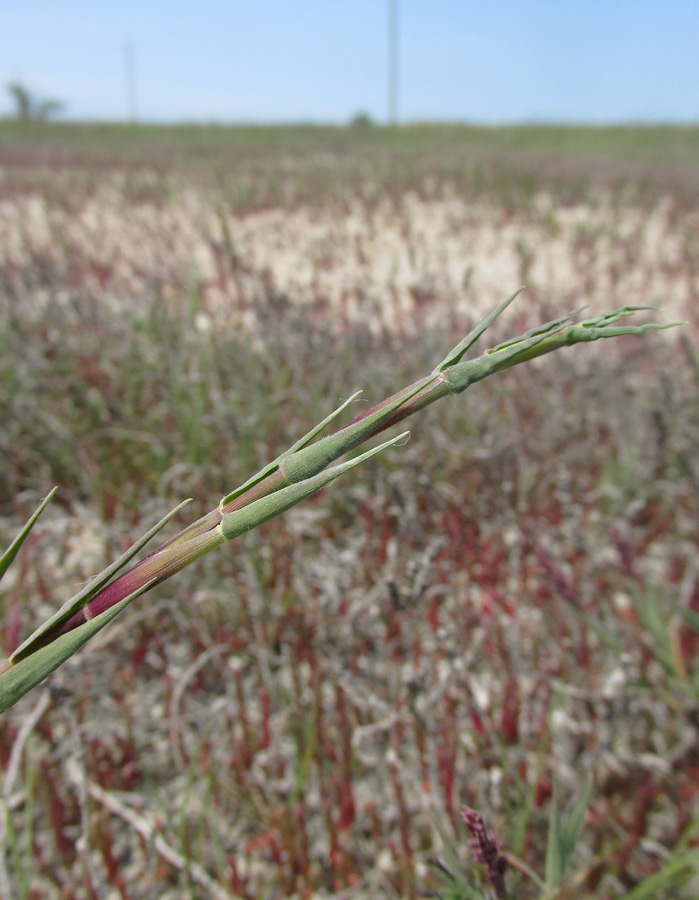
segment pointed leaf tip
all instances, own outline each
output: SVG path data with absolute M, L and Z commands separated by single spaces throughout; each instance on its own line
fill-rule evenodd
M 2 578 L 16 557 L 22 545 L 37 521 L 39 517 L 53 497 L 57 490 L 56 485 L 41 502 L 35 511 L 9 546 L 5 551 L 0 558 L 0 580 Z
M 524 289 L 523 285 L 515 291 L 492 312 L 484 319 L 460 342 L 447 355 L 437 367 L 433 371 L 435 375 L 459 362 L 467 351 L 475 344 L 490 326 L 516 298 Z

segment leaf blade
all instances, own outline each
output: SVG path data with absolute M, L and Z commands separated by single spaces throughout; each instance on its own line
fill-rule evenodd
M 14 652 L 10 657 L 10 662 L 20 655 L 25 656 L 31 653 L 31 646 L 41 638 L 47 631 L 60 622 L 68 618 L 80 609 L 93 597 L 108 584 L 112 577 L 129 563 L 132 558 L 191 500 L 185 500 L 173 509 L 140 538 L 120 557 L 96 576 L 78 593 L 65 602 L 60 609 L 47 620 L 26 639 Z
M 521 287 L 514 292 L 484 319 L 475 326 L 446 356 L 433 371 L 434 375 L 439 373 L 459 362 L 467 351 L 475 344 L 489 327 L 496 320 L 525 288 Z
M 150 587 L 149 583 L 93 619 L 59 637 L 8 668 L 0 674 L 0 714 L 5 712 L 27 693 L 40 683 L 78 651 L 92 637 L 133 600 Z
M 38 507 L 9 546 L 4 552 L 0 558 L 0 581 L 16 557 L 24 542 L 41 514 L 56 493 L 57 487 L 54 487 L 42 501 Z

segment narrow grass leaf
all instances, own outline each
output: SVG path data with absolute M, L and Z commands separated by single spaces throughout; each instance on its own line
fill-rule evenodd
M 649 648 L 657 661 L 669 675 L 676 675 L 677 673 L 672 651 L 672 641 L 668 624 L 662 614 L 658 597 L 654 590 L 647 584 L 642 594 L 639 590 L 633 590 L 634 605 L 639 621 L 643 628 L 648 639 Z
M 483 355 L 474 359 L 459 363 L 444 370 L 443 375 L 454 393 L 461 393 L 471 385 L 503 369 L 511 367 L 525 360 L 547 351 L 540 349 L 544 341 L 562 330 L 567 322 L 559 319 L 536 330 L 536 333 L 527 337 L 523 336 L 513 341 L 489 350 Z
M 617 327 L 610 327 L 620 319 L 652 308 L 648 307 L 624 306 L 612 311 L 570 326 L 562 330 L 557 328 L 557 333 L 547 336 L 541 343 L 538 348 L 522 355 L 516 362 L 521 362 L 566 346 L 572 346 L 578 343 L 591 342 L 600 339 L 632 335 L 641 335 L 649 331 L 666 330 L 684 323 L 646 323 L 639 325 L 625 325 Z
M 460 861 L 455 850 L 449 841 L 440 834 L 445 861 L 431 866 L 433 873 L 442 884 L 442 888 L 437 895 L 445 900 L 487 900 L 491 896 L 470 880 L 462 870 Z
M 653 900 L 657 897 L 660 891 L 666 891 L 671 888 L 680 887 L 683 881 L 689 876 L 696 873 L 699 867 L 699 848 L 695 848 L 670 859 L 658 872 L 645 878 L 642 882 L 626 893 L 617 897 L 617 900 L 645 900 L 649 898 Z
M 351 403 L 363 392 L 358 390 L 300 439 L 296 442 L 286 451 L 259 471 L 240 486 L 222 498 L 219 505 L 221 509 L 237 497 L 244 493 L 277 470 L 282 460 L 306 447 Z
M 582 308 L 559 317 L 541 325 L 533 327 L 520 336 L 501 343 L 485 352 L 489 354 L 495 354 L 502 350 L 519 345 L 530 343 L 532 339 L 542 338 L 561 331 L 567 325 L 571 324 L 573 320 L 582 310 Z
M 358 397 L 361 395 L 362 391 L 360 390 L 355 392 L 346 400 L 317 425 L 312 428 L 306 435 L 293 444 L 291 448 L 283 454 L 279 456 L 275 462 L 279 463 L 287 456 L 307 446 Z
M 545 882 L 548 891 L 554 890 L 561 886 L 565 873 L 578 842 L 582 830 L 591 792 L 591 783 L 588 779 L 583 790 L 573 806 L 568 816 L 564 816 L 559 803 L 558 790 L 554 787 L 547 841 L 545 868 Z
M 259 499 L 244 507 L 225 516 L 219 527 L 225 538 L 231 540 L 253 529 L 286 511 L 320 490 L 341 475 L 388 447 L 394 445 L 408 436 L 407 431 L 353 459 Z
M 552 801 L 548 829 L 544 875 L 547 888 L 551 890 L 559 886 L 562 880 L 562 868 L 560 852 L 560 840 L 559 836 L 561 825 L 560 821 L 561 813 L 558 803 L 558 793 L 554 786 L 554 795 Z
M 600 644 L 617 656 L 621 655 L 624 649 L 624 645 L 622 641 L 612 633 L 608 625 L 598 622 L 591 616 L 580 609 L 573 603 L 562 598 L 567 604 L 568 608 L 572 615 L 580 621 L 595 634 L 600 642 Z
M 699 634 L 699 613 L 688 607 L 678 607 L 677 611 L 678 615 L 682 618 L 686 625 L 697 634 Z
M 441 372 L 459 362 L 467 351 L 475 344 L 490 326 L 505 310 L 516 298 L 524 289 L 524 287 L 520 287 L 483 320 L 453 348 L 434 370 L 435 374 Z
M 421 391 L 433 380 L 433 376 L 427 376 L 392 398 L 336 432 L 301 450 L 281 460 L 280 467 L 288 481 L 294 483 L 308 479 L 320 472 L 329 464 L 367 439 L 413 397 Z
M 447 369 L 443 373 L 455 393 L 459 393 L 475 382 L 497 372 L 562 348 L 584 342 L 591 342 L 599 339 L 631 335 L 640 335 L 648 331 L 665 330 L 683 323 L 629 325 L 610 327 L 621 318 L 647 308 L 626 306 L 577 324 L 570 324 L 575 312 L 559 318 L 534 329 L 517 338 L 499 345 L 476 359 L 460 363 Z
M 79 650 L 92 637 L 107 624 L 134 599 L 150 587 L 148 583 L 108 610 L 69 632 L 57 638 L 49 644 L 38 649 L 0 674 L 0 714 L 5 712 L 21 698 Z
M 114 575 L 124 568 L 143 547 L 190 501 L 186 500 L 173 509 L 154 526 L 133 544 L 126 552 L 89 582 L 84 589 L 65 602 L 61 608 L 25 640 L 10 657 L 10 661 L 26 656 L 32 652 L 31 648 L 33 644 L 39 642 L 40 638 L 55 625 L 68 618 L 84 606 L 108 584 Z
M 53 497 L 57 489 L 55 486 L 43 500 L 19 533 L 5 551 L 0 558 L 0 580 L 3 577 L 7 570 L 14 560 L 22 545 L 41 514 L 50 501 Z

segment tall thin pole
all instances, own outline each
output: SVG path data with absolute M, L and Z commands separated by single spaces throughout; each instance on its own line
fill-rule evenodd
M 137 108 L 136 81 L 134 53 L 133 46 L 129 41 L 124 44 L 124 55 L 125 73 L 127 104 L 128 117 L 130 121 L 136 122 L 138 117 Z
M 389 0 L 389 86 L 389 111 L 389 124 L 393 125 L 397 124 L 398 114 L 397 104 L 398 86 L 398 61 L 397 57 L 398 53 L 398 11 L 397 4 L 398 0 Z

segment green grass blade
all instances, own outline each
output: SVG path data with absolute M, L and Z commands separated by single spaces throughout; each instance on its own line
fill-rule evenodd
M 172 510 L 138 540 L 118 559 L 89 582 L 84 589 L 65 602 L 61 608 L 25 640 L 13 653 L 10 660 L 20 655 L 25 656 L 31 652 L 31 646 L 40 639 L 42 635 L 58 623 L 72 615 L 80 609 L 105 587 L 116 573 L 123 569 L 140 550 L 190 501 L 185 500 Z
M 293 483 L 299 482 L 314 476 L 331 463 L 369 438 L 378 430 L 384 427 L 394 414 L 404 408 L 409 401 L 437 379 L 433 376 L 427 376 L 405 389 L 337 431 L 323 438 L 314 444 L 282 459 L 280 466 L 287 480 Z
M 562 870 L 560 850 L 561 813 L 558 801 L 558 791 L 554 785 L 554 794 L 552 800 L 547 837 L 547 841 L 544 876 L 547 889 L 552 890 L 559 886 L 562 880 Z
M 16 557 L 22 545 L 41 514 L 50 501 L 53 497 L 57 489 L 55 486 L 43 500 L 19 533 L 5 551 L 0 558 L 0 580 Z
M 518 364 L 528 359 L 549 351 L 541 349 L 545 341 L 558 336 L 568 324 L 569 316 L 545 324 L 520 337 L 491 349 L 475 359 L 459 363 L 444 370 L 443 375 L 454 393 L 460 393 L 472 384 L 500 371 Z
M 525 288 L 520 287 L 492 312 L 475 327 L 457 346 L 453 348 L 434 370 L 435 374 L 441 372 L 459 362 L 467 351 L 475 344 L 490 326 L 516 298 Z
M 218 507 L 223 507 L 277 470 L 284 459 L 305 448 L 351 403 L 363 392 L 357 391 L 300 439 L 296 442 L 286 451 L 255 474 L 244 483 L 222 498 Z
M 585 818 L 589 804 L 592 786 L 589 777 L 582 791 L 565 821 L 560 838 L 561 842 L 560 847 L 563 871 L 564 875 L 576 848 L 585 822 Z
M 662 666 L 666 673 L 672 676 L 677 674 L 672 649 L 672 642 L 668 620 L 662 613 L 657 592 L 647 584 L 643 591 L 635 588 L 632 592 L 635 611 L 648 639 L 649 648 L 658 663 Z
M 134 599 L 148 589 L 151 584 L 146 584 L 111 608 L 88 622 L 57 638 L 49 644 L 38 649 L 0 674 L 0 714 L 5 712 L 27 693 L 78 651 L 83 645 L 109 622 Z
M 561 886 L 569 863 L 577 845 L 582 830 L 591 792 L 591 783 L 588 778 L 586 785 L 567 816 L 564 815 L 560 807 L 557 790 L 554 786 L 554 794 L 552 802 L 547 842 L 545 866 L 545 883 L 548 891 L 555 890 Z
M 226 515 L 218 527 L 226 538 L 231 540 L 253 529 L 286 511 L 320 490 L 338 477 L 384 449 L 406 438 L 409 433 L 405 432 L 350 460 L 257 500 L 242 508 Z
M 310 444 L 330 423 L 336 419 L 338 415 L 346 409 L 363 391 L 359 390 L 354 393 L 345 401 L 317 425 L 308 432 L 304 437 L 299 440 L 287 451 L 275 460 L 277 463 L 292 453 L 304 448 Z
M 697 634 L 699 634 L 699 613 L 688 607 L 678 607 L 677 610 L 678 615 L 682 618 L 686 625 Z
M 671 859 L 657 872 L 649 876 L 631 890 L 624 894 L 617 897 L 617 900 L 644 900 L 656 898 L 660 890 L 667 890 L 671 887 L 679 886 L 681 880 L 699 868 L 699 848 L 695 848 Z
M 573 603 L 562 598 L 571 614 L 585 625 L 589 629 L 594 633 L 600 642 L 600 644 L 617 656 L 619 656 L 623 653 L 624 645 L 622 641 L 614 635 L 609 625 L 597 622 L 594 618 L 580 609 Z
M 444 900 L 488 900 L 490 894 L 473 882 L 469 878 L 463 870 L 455 849 L 444 836 L 440 834 L 444 862 L 430 867 L 433 873 L 442 884 L 437 895 Z
M 486 351 L 489 354 L 494 354 L 511 347 L 524 344 L 535 344 L 537 338 L 542 339 L 548 336 L 559 332 L 568 325 L 572 323 L 574 318 L 583 310 L 579 309 L 538 326 L 533 327 L 523 334 L 515 338 L 505 341 Z
M 442 374 L 454 393 L 460 393 L 474 383 L 495 373 L 556 350 L 583 342 L 589 342 L 604 338 L 632 335 L 639 335 L 652 330 L 665 330 L 683 323 L 628 325 L 612 327 L 619 319 L 647 308 L 626 306 L 574 325 L 570 323 L 576 313 L 572 313 L 535 328 L 520 336 L 497 346 L 476 359 L 458 363 L 444 370 Z
M 612 327 L 619 319 L 654 308 L 639 306 L 625 306 L 612 311 L 564 328 L 559 327 L 552 329 L 550 334 L 544 334 L 539 344 L 521 348 L 522 352 L 513 358 L 509 365 L 513 365 L 558 349 L 565 346 L 572 346 L 578 343 L 591 342 L 599 339 L 642 334 L 649 331 L 666 330 L 684 323 L 646 323 L 639 325 L 627 325 Z

